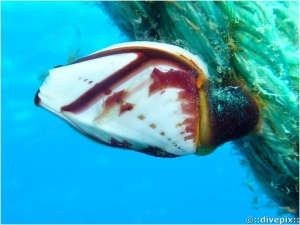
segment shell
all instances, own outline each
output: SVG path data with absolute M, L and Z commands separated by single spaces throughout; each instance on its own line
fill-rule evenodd
M 61 117 L 84 134 L 97 141 L 109 145 L 134 150 L 155 156 L 164 157 L 174 157 L 196 153 L 202 155 L 207 154 L 226 141 L 239 138 L 238 134 L 229 138 L 220 137 L 217 126 L 222 125 L 224 130 L 224 120 L 218 118 L 224 116 L 221 110 L 225 111 L 228 104 L 218 104 L 218 96 L 224 96 L 220 93 L 215 96 L 217 91 L 213 88 L 206 65 L 200 58 L 181 48 L 168 44 L 149 42 L 130 42 L 112 46 L 80 59 L 69 65 L 52 69 L 37 93 L 35 99 L 35 104 L 43 107 Z M 248 118 L 257 117 L 258 112 L 255 102 L 238 86 L 233 86 L 229 96 L 236 92 L 238 96 L 244 96 L 243 112 Z M 238 110 L 231 119 L 227 115 L 226 120 L 231 121 L 240 116 Z M 244 135 L 250 132 L 256 124 L 255 120 Z M 234 109 L 231 104 L 240 105 L 231 99 L 229 106 Z M 239 129 L 233 133 L 240 133 Z

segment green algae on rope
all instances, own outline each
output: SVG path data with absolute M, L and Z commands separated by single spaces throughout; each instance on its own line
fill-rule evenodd
M 279 206 L 291 212 L 298 213 L 299 201 L 298 197 L 299 193 L 299 107 L 298 103 L 299 93 L 298 22 L 298 2 L 197 2 L 180 1 L 180 2 L 105 2 L 100 5 L 111 17 L 124 33 L 133 40 L 156 41 L 179 45 L 202 58 L 209 66 L 209 71 L 215 84 L 221 86 L 228 82 L 234 81 L 241 83 L 257 101 L 260 109 L 261 129 L 254 135 L 248 136 L 235 142 L 237 149 L 246 157 L 253 172 L 266 191 Z

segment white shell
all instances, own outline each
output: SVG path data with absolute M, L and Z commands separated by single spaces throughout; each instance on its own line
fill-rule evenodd
M 205 63 L 196 56 L 181 48 L 166 44 L 150 42 L 130 42 L 112 46 L 90 55 L 72 64 L 50 70 L 36 97 L 36 103 L 66 120 L 76 128 L 90 137 L 106 144 L 133 149 L 150 154 L 153 150 L 156 156 L 167 154 L 171 157 L 195 153 L 196 149 L 196 131 L 188 127 L 192 124 L 196 126 L 195 116 L 198 112 L 198 96 L 184 98 L 191 90 L 195 92 L 197 76 L 209 77 Z M 187 73 L 191 78 L 190 82 L 185 84 Z M 189 107 L 195 108 L 195 112 L 189 113 Z M 153 80 L 162 77 L 163 81 Z M 178 82 L 177 78 L 183 79 Z M 181 74 L 186 75 L 181 78 Z M 185 88 L 188 85 L 192 87 Z

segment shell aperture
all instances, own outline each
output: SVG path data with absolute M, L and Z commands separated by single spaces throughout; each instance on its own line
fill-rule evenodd
M 250 132 L 255 126 L 258 120 L 258 109 L 254 101 L 237 86 L 232 89 L 237 92 L 236 96 L 243 100 L 243 110 L 239 113 L 239 102 L 233 101 L 231 97 L 233 92 L 228 88 L 230 95 L 218 94 L 211 84 L 206 64 L 198 57 L 179 47 L 167 44 L 150 42 L 129 42 L 109 47 L 78 60 L 72 64 L 52 69 L 37 93 L 35 99 L 36 104 L 60 116 L 84 134 L 99 142 L 109 145 L 134 150 L 155 156 L 164 157 L 175 157 L 195 153 L 200 154 L 207 154 L 224 142 L 241 137 L 240 132 L 242 126 L 238 126 L 224 138 L 220 133 L 224 132 L 226 122 L 218 117 L 223 117 L 231 122 L 241 117 L 243 121 L 249 121 L 242 130 L 242 136 Z M 226 109 L 234 110 L 233 116 L 228 116 L 231 112 Z

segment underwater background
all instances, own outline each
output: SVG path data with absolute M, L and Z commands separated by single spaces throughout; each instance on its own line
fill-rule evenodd
M 2 136 L 1 151 L 2 175 L 1 190 L 2 194 L 1 211 L 2 223 L 213 223 L 246 223 L 246 217 L 278 217 L 279 208 L 267 198 L 253 178 L 245 161 L 232 147 L 230 143 L 225 144 L 210 155 L 202 157 L 192 155 L 173 159 L 157 158 L 127 150 L 123 150 L 102 145 L 91 140 L 82 135 L 64 121 L 45 110 L 34 105 L 34 96 L 41 84 L 41 76 L 54 66 L 67 64 L 74 56 L 84 56 L 113 44 L 128 41 L 108 17 L 98 8 L 91 3 L 73 2 L 1 2 L 1 59 Z M 285 214 L 280 217 L 290 216 Z

